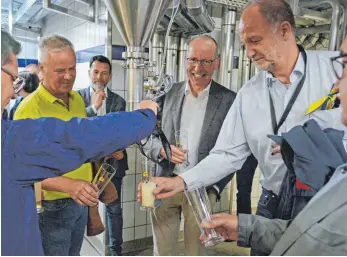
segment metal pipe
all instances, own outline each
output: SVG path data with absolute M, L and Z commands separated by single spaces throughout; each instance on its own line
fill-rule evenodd
M 343 14 L 342 32 L 341 35 L 342 33 L 340 44 L 340 46 L 347 35 L 347 1 L 345 0 L 343 1 L 341 1 L 342 8 L 343 12 L 344 16 Z
M 166 74 L 170 75 L 173 77 L 173 81 L 176 82 L 177 80 L 177 68 L 178 52 L 177 54 L 179 39 L 178 37 L 170 36 L 169 35 L 168 42 L 167 52 L 166 59 Z
M 152 44 L 152 57 L 151 59 L 154 63 L 155 61 L 155 66 L 153 70 L 154 71 L 156 76 L 157 76 L 161 73 L 160 72 L 162 65 L 162 57 L 164 49 L 164 36 L 160 34 L 156 33 L 153 35 Z
M 331 25 L 321 25 L 312 27 L 304 28 L 297 28 L 296 31 L 296 36 L 300 36 L 305 34 L 309 34 L 322 33 L 330 32 Z
M 332 51 L 336 51 L 338 47 L 337 45 L 338 41 L 338 31 L 341 13 L 341 1 L 337 0 L 321 0 L 319 1 L 300 1 L 300 6 L 305 7 L 316 7 L 323 4 L 329 4 L 332 8 L 332 17 L 331 22 L 330 35 L 329 50 Z
M 131 111 L 136 109 L 139 102 L 143 99 L 143 95 L 144 69 L 145 68 L 144 59 L 148 59 L 148 55 L 145 53 L 144 48 L 140 47 L 127 47 L 127 51 L 122 54 L 123 58 L 127 59 L 126 68 L 127 69 L 125 82 L 128 87 L 127 89 L 128 93 L 127 110 Z
M 243 78 L 244 76 L 242 86 L 251 78 L 251 63 L 250 59 L 249 59 L 245 56 L 244 55 L 243 66 Z
M 13 35 L 13 1 L 9 1 L 9 5 L 8 18 L 8 24 L 9 34 L 12 35 Z
M 241 88 L 243 84 L 244 78 L 243 74 L 244 74 L 243 60 L 245 55 L 245 47 L 243 46 L 241 46 L 239 52 L 239 56 L 238 73 L 238 80 L 237 91 Z
M 205 2 L 202 0 L 187 0 L 186 3 L 187 11 L 189 16 L 193 18 L 201 29 L 205 33 L 211 32 L 214 28 L 214 22 L 213 20 L 208 13 Z
M 232 89 L 232 81 L 233 61 L 234 49 L 235 33 L 236 15 L 236 11 L 223 6 L 222 13 L 221 36 L 221 56 L 220 67 L 218 75 L 218 82 L 229 89 Z
M 181 37 L 180 39 L 179 52 L 179 56 L 178 75 L 178 82 L 185 81 L 187 72 L 186 71 L 186 59 L 188 46 L 187 42 L 187 38 Z
M 94 16 L 94 23 L 97 24 L 99 23 L 99 11 L 100 5 L 99 0 L 94 0 L 93 10 Z

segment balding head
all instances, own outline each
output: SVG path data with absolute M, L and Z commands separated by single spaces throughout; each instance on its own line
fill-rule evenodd
M 191 48 L 195 48 L 196 46 L 197 45 L 202 44 L 207 47 L 209 51 L 212 51 L 216 58 L 218 55 L 218 44 L 214 38 L 208 35 L 201 35 L 190 40 L 190 41 L 188 44 L 188 52 Z
M 240 37 L 246 48 L 247 57 L 251 59 L 260 69 L 266 70 L 272 72 L 276 69 L 276 65 L 280 62 L 284 62 L 290 55 L 297 54 L 297 50 L 294 30 L 295 26 L 294 17 L 289 5 L 284 0 L 253 0 L 247 8 L 243 11 L 241 18 L 239 28 Z
M 243 15 L 252 8 L 257 8 L 258 11 L 268 24 L 270 24 L 274 30 L 278 29 L 279 25 L 283 22 L 288 22 L 291 26 L 293 33 L 296 29 L 295 25 L 295 21 L 294 17 L 293 12 L 290 6 L 286 1 L 282 0 L 252 0 L 244 12 Z

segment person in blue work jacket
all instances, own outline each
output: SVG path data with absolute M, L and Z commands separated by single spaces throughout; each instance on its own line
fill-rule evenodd
M 35 120 L 27 119 L 16 121 L 8 121 L 2 120 L 1 125 L 2 162 L 1 175 L 1 192 L 2 196 L 1 207 L 1 255 L 43 255 L 42 245 L 38 223 L 38 217 L 36 211 L 33 184 L 44 179 L 61 175 L 79 167 L 84 163 L 93 159 L 99 159 L 112 153 L 119 149 L 123 149 L 151 134 L 156 122 L 157 104 L 151 101 L 142 101 L 137 111 L 115 113 L 89 119 L 74 118 L 67 122 L 52 118 L 43 118 Z M 18 77 L 18 65 L 16 56 L 21 50 L 20 43 L 13 39 L 10 34 L 2 30 L 1 35 L 1 113 L 14 95 L 13 83 Z M 96 186 L 88 193 L 94 196 L 98 194 Z M 104 133 L 95 133 L 101 126 Z

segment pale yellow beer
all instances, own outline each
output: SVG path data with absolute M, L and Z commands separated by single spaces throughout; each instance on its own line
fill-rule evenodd
M 36 182 L 38 183 L 34 183 L 34 187 L 35 195 L 36 205 L 37 213 L 39 213 L 43 212 L 42 201 L 42 187 L 41 182 Z
M 149 181 L 147 182 L 143 182 L 142 185 L 142 207 L 153 208 L 155 207 L 155 196 L 153 195 L 153 191 L 156 187 L 156 183 L 152 182 L 153 181 Z

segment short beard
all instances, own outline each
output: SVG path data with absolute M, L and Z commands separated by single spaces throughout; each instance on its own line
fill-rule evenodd
M 93 83 L 92 82 L 92 87 L 94 90 L 95 91 L 103 90 L 108 86 L 106 85 L 100 86 Z

